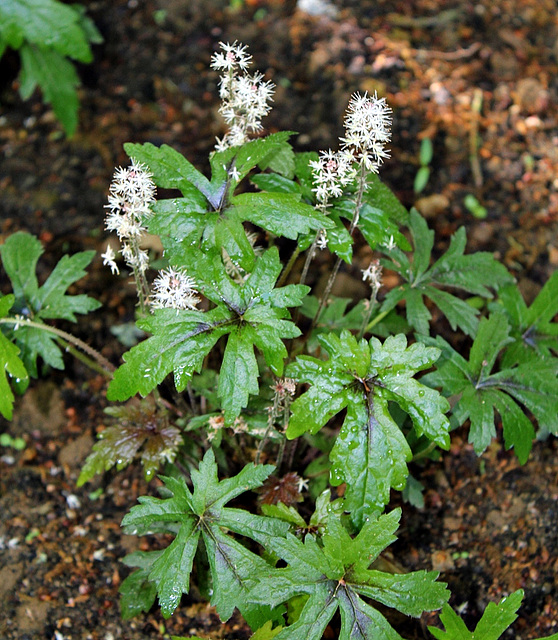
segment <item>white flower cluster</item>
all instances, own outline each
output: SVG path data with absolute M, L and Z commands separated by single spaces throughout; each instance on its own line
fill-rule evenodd
M 247 69 L 251 64 L 252 58 L 246 51 L 247 47 L 236 42 L 232 44 L 226 43 L 219 43 L 222 51 L 214 54 L 211 61 L 211 67 L 216 70 L 225 72 L 220 78 L 219 87 L 219 93 L 222 103 L 219 110 L 225 121 L 229 126 L 229 130 L 223 138 L 217 140 L 216 150 L 220 151 L 243 144 L 249 140 L 249 135 L 262 130 L 261 120 L 271 109 L 269 103 L 274 92 L 274 83 L 263 80 L 263 75 L 257 72 L 252 75 L 245 73 Z M 239 71 L 244 73 L 239 76 Z
M 105 228 L 116 233 L 122 244 L 121 254 L 128 265 L 135 272 L 143 274 L 148 267 L 148 257 L 147 252 L 139 248 L 139 241 L 145 231 L 144 220 L 152 214 L 150 207 L 155 201 L 155 186 L 152 177 L 146 166 L 132 159 L 131 167 L 116 169 L 109 191 L 108 204 L 104 207 L 109 209 L 105 221 Z M 104 264 L 110 267 L 113 273 L 119 273 L 113 249 L 108 245 L 106 252 L 102 255 Z
M 349 151 L 341 151 L 333 152 L 330 148 L 329 151 L 320 151 L 320 158 L 316 161 L 310 161 L 310 166 L 312 169 L 313 183 L 319 208 L 325 210 L 330 199 L 339 197 L 343 194 L 343 190 L 345 186 L 353 181 L 356 176 L 356 171 L 354 165 L 354 155 Z
M 359 162 L 362 162 L 368 171 L 377 172 L 384 159 L 389 157 L 389 151 L 384 148 L 391 138 L 391 109 L 387 104 L 385 98 L 378 98 L 376 93 L 372 96 L 355 93 L 351 98 L 348 106 L 344 122 L 346 137 L 341 139 L 343 149 L 351 152 Z
M 171 267 L 169 269 L 160 271 L 153 283 L 153 292 L 150 298 L 152 309 L 171 308 L 178 310 L 194 310 L 200 301 L 195 288 L 196 284 L 194 280 L 186 274 L 185 270 L 175 269 Z
M 319 160 L 310 162 L 314 187 L 318 209 L 325 213 L 331 199 L 339 197 L 343 194 L 345 187 L 357 178 L 359 165 L 367 171 L 378 172 L 379 167 L 385 158 L 389 157 L 389 153 L 384 147 L 390 141 L 391 110 L 384 98 L 379 99 L 376 93 L 372 96 L 355 93 L 350 99 L 344 122 L 346 136 L 340 139 L 341 151 L 321 151 Z M 317 248 L 324 249 L 327 245 L 327 233 L 323 229 L 318 232 L 316 243 Z

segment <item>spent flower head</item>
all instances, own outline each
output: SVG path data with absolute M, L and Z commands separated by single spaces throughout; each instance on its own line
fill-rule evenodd
M 362 281 L 368 281 L 372 289 L 378 290 L 381 286 L 382 278 L 382 267 L 378 260 L 372 260 L 366 270 L 362 270 Z

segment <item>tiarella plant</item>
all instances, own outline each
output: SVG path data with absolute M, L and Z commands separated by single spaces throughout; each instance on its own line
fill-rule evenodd
M 513 621 L 523 593 L 488 606 L 473 636 L 446 603 L 450 594 L 435 572 L 392 573 L 380 554 L 394 541 L 401 510 L 386 510 L 393 489 L 418 505 L 417 483 L 409 474 L 408 463 L 449 448 L 451 428 L 469 422 L 471 443 L 480 455 L 496 434 L 496 413 L 500 415 L 506 447 L 513 448 L 522 464 L 527 459 L 536 430 L 526 412 L 535 419 L 539 435 L 557 434 L 558 354 L 558 278 L 553 276 L 528 308 L 507 270 L 488 253 L 465 254 L 465 229 L 455 233 L 445 254 L 432 258 L 433 234 L 415 209 L 408 213 L 377 175 L 388 150 L 392 112 L 382 97 L 354 94 L 349 103 L 339 151 L 294 153 L 288 131 L 259 137 L 274 87 L 259 74 L 247 74 L 252 60 L 243 45 L 223 43 L 211 64 L 220 73 L 221 112 L 229 128 L 210 157 L 211 177 L 204 176 L 186 158 L 168 146 L 126 144 L 132 166 L 117 170 L 110 192 L 105 228 L 118 236 L 121 257 L 132 274 L 139 294 L 137 327 L 149 336 L 124 354 L 124 363 L 115 371 L 94 352 L 45 321 L 92 310 L 97 304 L 87 297 L 63 294 L 92 257 L 86 253 L 63 259 L 41 288 L 33 274 L 41 245 L 26 234 L 16 234 L 2 247 L 2 260 L 15 292 L 0 299 L 0 352 L 3 364 L 1 413 L 11 417 L 14 389 L 22 392 L 29 375 L 37 375 L 37 356 L 50 366 L 62 366 L 58 342 L 85 349 L 87 358 L 111 377 L 107 398 L 128 403 L 109 409 L 116 422 L 103 431 L 80 475 L 79 485 L 113 466 L 120 470 L 139 455 L 147 480 L 165 463 L 158 497 L 141 497 L 122 522 L 125 532 L 139 535 L 165 533 L 170 543 L 160 550 L 134 552 L 123 561 L 134 570 L 122 584 L 122 614 L 127 618 L 150 609 L 157 598 L 164 617 L 172 615 L 189 589 L 194 565 L 197 582 L 224 621 L 238 608 L 258 639 L 318 639 L 339 610 L 341 639 L 401 638 L 390 622 L 389 608 L 414 618 L 439 608 L 446 631 L 431 629 L 436 638 L 495 640 Z M 371 294 L 359 303 L 331 295 L 341 264 L 351 265 L 356 233 L 377 255 L 361 272 Z M 146 232 L 159 235 L 164 249 L 165 267 L 153 278 L 141 237 Z M 312 264 L 317 252 L 329 250 L 335 257 L 323 289 L 313 292 Z M 110 243 L 102 257 L 118 275 L 117 251 Z M 440 310 L 445 338 L 433 334 L 432 309 Z M 400 280 L 390 291 L 382 292 L 382 268 Z M 180 192 L 174 197 L 156 201 L 156 186 Z

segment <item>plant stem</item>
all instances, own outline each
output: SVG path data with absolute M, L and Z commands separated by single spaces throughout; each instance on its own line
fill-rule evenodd
M 112 378 L 112 371 L 114 371 L 114 366 L 111 372 L 109 371 L 95 360 L 90 358 L 66 341 L 59 337 L 55 338 L 63 348 L 78 360 L 94 371 L 108 378 Z
M 372 312 L 376 304 L 377 300 L 378 287 L 373 286 L 371 295 L 369 299 L 369 305 L 364 315 L 363 320 L 358 336 L 357 340 L 360 341 L 363 337 L 368 327 L 368 323 L 369 323 Z
M 294 250 L 288 262 L 282 272 L 276 284 L 276 287 L 280 287 L 284 285 L 298 257 L 300 252 L 298 245 Z
M 108 360 L 97 351 L 78 338 L 67 332 L 48 325 L 23 318 L 0 318 L 0 324 L 8 324 L 18 326 L 23 325 L 41 330 L 56 335 L 58 339 L 62 341 L 63 345 L 67 347 L 67 343 L 71 344 L 70 351 L 74 347 L 80 348 L 79 357 L 75 351 L 71 352 L 93 370 L 101 373 L 107 377 L 111 378 L 115 368 Z
M 299 284 L 303 285 L 305 283 L 310 264 L 315 255 L 317 242 L 319 235 L 319 231 L 318 231 L 312 244 L 306 256 L 305 262 L 300 279 Z M 294 312 L 293 319 L 293 323 L 298 326 L 298 323 L 300 315 L 300 307 L 297 307 Z M 297 257 L 300 252 L 298 246 L 287 266 L 285 270 L 286 271 L 295 253 Z M 292 349 L 293 339 L 289 340 L 288 353 L 290 354 Z M 292 268 L 292 264 L 289 269 Z M 290 362 L 290 355 L 289 359 Z
M 320 315 L 328 300 L 334 283 L 342 261 L 341 257 L 337 257 L 327 283 L 324 291 L 322 295 L 318 309 L 313 319 L 310 331 L 315 328 L 319 320 Z M 355 202 L 353 217 L 349 229 L 349 235 L 353 235 L 354 230 L 358 224 L 360 209 L 362 205 L 362 201 L 366 183 L 366 169 L 363 161 L 361 161 L 357 195 Z
M 370 331 L 374 326 L 380 322 L 390 313 L 385 311 L 380 313 L 374 318 L 373 318 L 365 328 L 364 332 L 370 332 Z
M 270 434 L 273 428 L 275 421 L 279 415 L 280 411 L 280 400 L 279 395 L 276 390 L 274 397 L 273 405 L 269 408 L 268 412 L 268 416 L 267 427 L 264 435 L 258 446 L 255 458 L 255 463 L 256 465 L 260 463 L 260 459 Z
M 307 254 L 304 266 L 301 275 L 299 284 L 304 284 L 309 270 L 310 265 L 314 257 L 316 252 L 316 248 L 319 235 L 320 232 L 318 231 L 312 244 Z
M 288 395 L 286 395 L 284 400 L 283 423 L 283 434 L 285 434 L 288 427 L 290 415 L 290 411 L 291 397 Z M 287 440 L 285 435 L 280 443 L 279 448 L 277 455 L 276 462 L 276 469 L 280 470 L 283 460 Z
M 413 462 L 417 460 L 419 460 L 426 457 L 435 449 L 437 445 L 436 442 L 430 442 L 425 448 L 419 451 L 414 455 L 413 454 L 412 460 Z

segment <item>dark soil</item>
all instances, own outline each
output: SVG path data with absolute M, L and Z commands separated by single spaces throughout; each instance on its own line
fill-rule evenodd
M 121 145 L 127 141 L 171 144 L 202 170 L 223 126 L 218 114 L 217 76 L 207 65 L 220 40 L 248 43 L 257 67 L 276 83 L 275 108 L 265 122 L 270 131 L 289 129 L 301 133 L 294 141 L 297 150 L 336 148 L 346 104 L 353 91 L 379 91 L 394 109 L 392 156 L 381 175 L 407 206 L 416 205 L 436 230 L 440 249 L 459 225 L 467 226 L 470 250 L 492 250 L 517 277 L 529 302 L 558 264 L 558 27 L 554 0 L 414 0 L 339 0 L 336 18 L 304 14 L 289 0 L 246 0 L 244 9 L 232 11 L 224 0 L 98 0 L 87 7 L 106 41 L 95 48 L 95 63 L 79 68 L 83 82 L 79 132 L 68 141 L 38 95 L 23 104 L 16 94 L 17 57 L 7 54 L 0 63 L 2 114 L 0 118 L 0 241 L 20 228 L 39 235 L 46 249 L 40 265 L 46 275 L 63 253 L 86 249 L 104 250 L 103 207 L 114 166 L 128 163 Z M 0 423 L 0 429 L 26 439 L 26 449 L 0 451 L 0 637 L 6 640 L 65 639 L 134 640 L 194 634 L 216 638 L 246 638 L 249 634 L 240 619 L 221 624 L 213 610 L 191 593 L 171 620 L 164 621 L 157 610 L 128 622 L 120 620 L 117 590 L 129 570 L 119 562 L 130 550 L 152 548 L 154 541 L 122 535 L 119 521 L 139 495 L 155 490 L 145 484 L 138 466 L 97 480 L 78 490 L 74 483 L 103 420 L 105 382 L 68 357 L 68 369 L 34 386 L 18 403 L 12 423 Z M 558 473 L 556 440 L 536 443 L 528 463 L 522 467 L 498 441 L 479 459 L 466 442 L 466 433 L 457 432 L 443 460 L 413 470 L 427 488 L 425 509 L 406 507 L 392 560 L 409 570 L 435 568 L 453 592 L 451 603 L 473 628 L 486 604 L 521 587 L 526 593 L 518 620 L 505 637 L 526 640 L 558 632 Z M 124 277 L 114 279 L 97 258 L 79 288 L 102 301 L 104 307 L 73 329 L 117 365 L 122 349 L 107 328 L 134 318 L 134 292 Z M 426 136 L 435 143 L 431 179 L 418 201 L 413 192 L 420 142 Z M 426 624 L 436 624 L 437 614 L 400 629 L 405 638 L 427 638 Z M 489 213 L 479 221 L 463 206 L 466 194 L 473 194 Z M 357 270 L 342 273 L 343 285 L 357 285 Z

